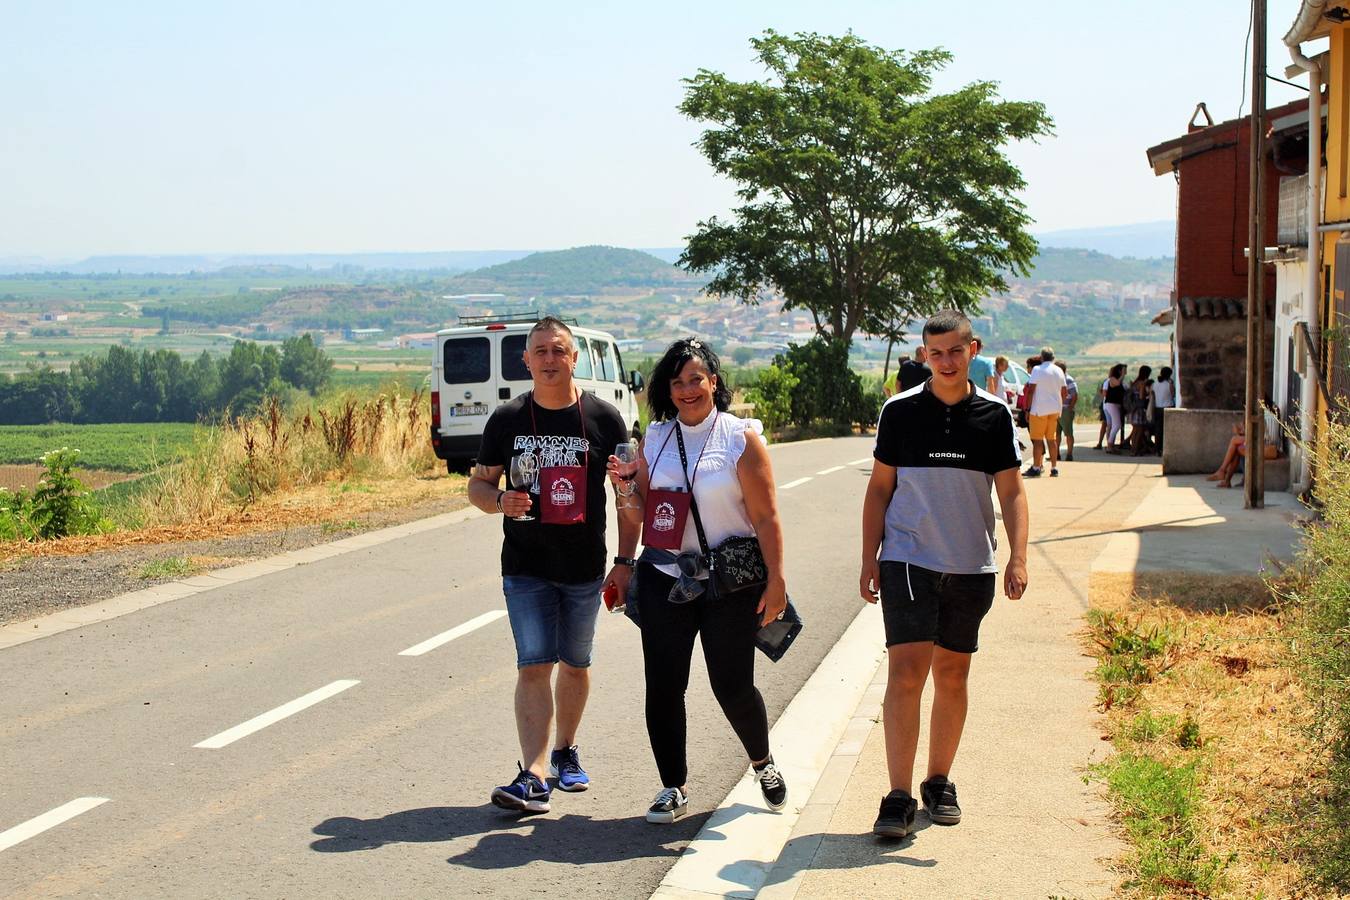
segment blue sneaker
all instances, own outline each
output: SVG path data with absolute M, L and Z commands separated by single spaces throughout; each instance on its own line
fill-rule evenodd
M 557 788 L 567 792 L 581 792 L 589 789 L 589 777 L 579 764 L 578 747 L 574 745 L 563 749 L 551 751 L 550 772 L 557 780 Z
M 492 792 L 490 799 L 493 804 L 504 809 L 533 813 L 544 813 L 550 810 L 549 798 L 551 790 L 547 784 L 531 772 L 523 769 L 518 762 L 519 774 L 509 785 L 496 787 Z

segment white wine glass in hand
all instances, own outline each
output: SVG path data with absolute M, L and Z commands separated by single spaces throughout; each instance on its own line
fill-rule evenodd
M 532 499 L 531 489 L 535 481 L 537 470 L 537 459 L 531 451 L 512 457 L 510 464 L 510 480 L 513 487 L 524 492 Z M 536 518 L 528 512 L 521 515 L 513 517 L 515 521 L 532 521 Z
M 616 445 L 614 455 L 619 462 L 619 474 L 624 484 L 616 489 L 618 494 L 616 505 L 616 509 L 627 509 L 636 508 L 637 504 L 634 498 L 636 487 L 635 481 L 638 461 L 638 444 L 634 442 L 624 442 Z

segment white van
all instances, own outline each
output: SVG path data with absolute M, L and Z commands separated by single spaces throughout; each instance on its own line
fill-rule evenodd
M 449 472 L 465 471 L 479 451 L 484 426 L 492 410 L 530 389 L 533 383 L 523 361 L 527 335 L 537 320 L 536 316 L 506 318 L 462 317 L 458 326 L 437 331 L 431 376 L 431 441 L 436 457 L 446 461 Z M 569 323 L 579 352 L 574 377 L 578 386 L 615 406 L 635 439 L 639 434 L 637 394 L 644 388 L 642 376 L 635 370 L 625 375 L 615 337 L 605 332 Z

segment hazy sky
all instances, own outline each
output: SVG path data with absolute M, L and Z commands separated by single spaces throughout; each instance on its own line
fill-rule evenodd
M 1238 114 L 1249 6 L 1244 0 L 1129 0 L 1112 4 L 1042 0 L 971 4 L 928 0 L 721 2 L 411 2 L 63 2 L 0 0 L 0 256 L 75 257 L 103 253 L 332 252 L 564 247 L 592 243 L 651 247 L 680 245 L 698 220 L 730 209 L 733 194 L 691 146 L 699 128 L 677 114 L 682 78 L 708 67 L 744 79 L 761 77 L 747 41 L 768 26 L 781 31 L 853 32 L 891 50 L 945 46 L 957 56 L 939 85 L 948 89 L 979 78 L 999 81 L 1005 98 L 1043 100 L 1056 120 L 1057 136 L 1013 151 L 1029 182 L 1025 199 L 1041 230 L 1165 219 L 1174 215 L 1174 182 L 1151 175 L 1143 150 L 1182 133 L 1196 101 L 1204 100 L 1220 121 Z M 1270 0 L 1270 73 L 1282 76 L 1289 57 L 1280 39 L 1295 17 L 1298 0 Z M 1271 82 L 1271 106 L 1306 94 Z

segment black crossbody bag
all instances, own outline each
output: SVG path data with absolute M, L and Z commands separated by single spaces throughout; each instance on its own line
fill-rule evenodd
M 688 471 L 686 450 L 680 426 L 677 421 L 675 427 L 679 453 L 690 498 L 690 512 L 693 518 L 702 554 L 709 572 L 711 585 L 719 596 L 766 585 L 768 572 L 758 538 L 753 536 L 737 536 L 726 539 L 715 548 L 710 549 L 702 523 Z
M 767 569 L 758 538 L 753 536 L 734 536 L 710 550 L 701 521 L 688 472 L 686 452 L 680 427 L 677 421 L 675 427 L 681 461 L 690 495 L 690 512 L 693 517 L 701 551 L 709 571 L 709 587 L 717 597 L 756 587 L 763 588 L 767 582 Z M 789 598 L 781 618 L 760 627 L 754 637 L 755 646 L 773 662 L 780 660 L 803 629 L 803 619 Z

